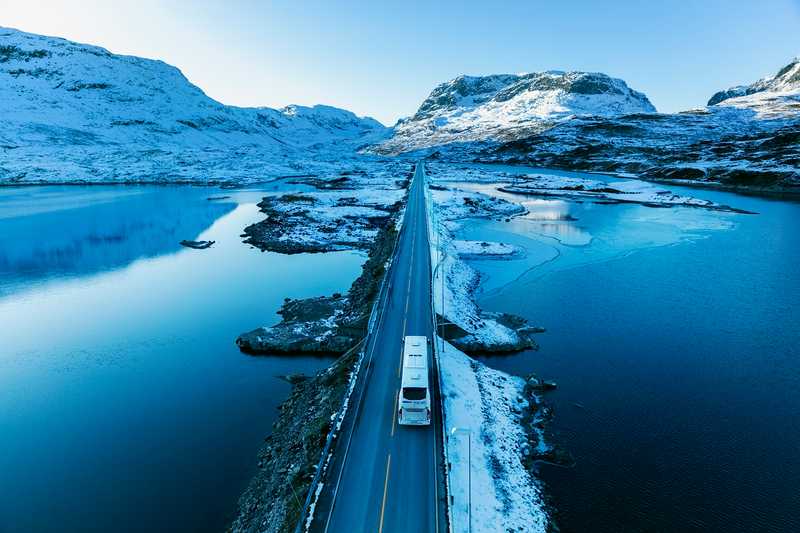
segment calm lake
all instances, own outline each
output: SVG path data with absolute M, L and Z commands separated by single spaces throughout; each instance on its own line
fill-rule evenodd
M 243 244 L 240 235 L 245 226 L 263 218 L 255 204 L 264 196 L 289 186 L 276 185 L 266 189 L 227 191 L 202 187 L 108 186 L 0 188 L 0 493 L 0 532 L 221 531 L 232 517 L 238 498 L 256 467 L 256 453 L 291 387 L 276 376 L 299 372 L 314 373 L 332 360 L 310 357 L 250 357 L 239 352 L 233 341 L 240 332 L 276 322 L 283 297 L 305 297 L 345 290 L 358 274 L 365 255 L 353 252 L 287 256 L 260 252 Z M 209 250 L 181 248 L 181 239 L 207 239 L 217 241 Z
M 545 396 L 554 407 L 553 440 L 571 452 L 577 462 L 574 468 L 540 467 L 562 532 L 800 531 L 800 255 L 800 204 L 673 186 L 673 191 L 760 213 L 752 216 L 687 208 L 657 209 L 634 205 L 602 205 L 518 196 L 530 213 L 509 222 L 474 221 L 464 227 L 459 237 L 516 243 L 525 249 L 525 257 L 508 261 L 472 261 L 485 276 L 479 301 L 485 309 L 517 313 L 548 330 L 538 337 L 541 351 L 483 359 L 487 364 L 520 376 L 532 372 L 559 382 L 558 390 Z

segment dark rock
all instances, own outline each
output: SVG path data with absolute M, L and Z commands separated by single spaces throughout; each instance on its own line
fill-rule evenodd
M 540 378 L 535 374 L 530 374 L 526 379 L 525 391 L 528 395 L 532 395 L 534 393 L 544 392 L 556 389 L 558 385 L 553 381 L 547 381 Z
M 187 240 L 183 240 L 179 242 L 183 246 L 192 248 L 197 249 L 206 249 L 212 246 L 216 241 L 199 241 Z

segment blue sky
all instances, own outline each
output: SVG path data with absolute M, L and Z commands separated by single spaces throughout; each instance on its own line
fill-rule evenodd
M 247 106 L 326 103 L 371 116 L 389 124 L 413 111 L 436 84 L 461 74 L 513 73 L 553 69 L 601 71 L 625 80 L 632 87 L 647 94 L 660 111 L 672 112 L 701 105 L 717 90 L 774 73 L 800 52 L 800 0 L 617 1 L 613 2 L 566 0 L 503 2 L 440 2 L 284 1 L 230 0 L 226 1 L 85 0 L 81 2 L 0 0 L 0 25 L 97 44 L 115 52 L 159 58 L 180 68 L 192 82 L 223 103 Z

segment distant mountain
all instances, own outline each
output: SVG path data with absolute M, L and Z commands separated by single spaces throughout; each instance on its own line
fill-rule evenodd
M 765 92 L 783 93 L 800 92 L 800 58 L 795 58 L 792 62 L 783 68 L 774 76 L 764 78 L 750 85 L 732 87 L 728 89 L 715 93 L 708 102 L 708 106 L 716 105 L 726 101 Z
M 800 113 L 800 59 L 795 59 L 779 71 L 776 75 L 764 78 L 750 85 L 733 87 L 714 94 L 709 101 L 708 108 L 713 109 L 726 106 L 744 110 L 755 114 L 757 119 L 768 119 L 797 118 Z
M 215 181 L 233 179 L 253 179 L 284 173 L 298 173 L 318 165 L 328 152 L 353 151 L 363 144 L 381 140 L 389 130 L 372 118 L 361 118 L 348 111 L 326 106 L 289 106 L 283 109 L 230 107 L 212 99 L 185 78 L 178 69 L 160 61 L 113 54 L 102 48 L 0 27 L 0 182 L 59 181 L 159 181 L 164 180 Z
M 490 140 L 513 140 L 537 133 L 575 116 L 612 116 L 634 113 L 652 113 L 656 111 L 645 95 L 629 88 L 624 81 L 598 73 L 552 71 L 517 75 L 461 76 L 436 87 L 412 117 L 399 121 L 395 127 L 393 137 L 376 147 L 376 152 L 395 153 L 458 142 Z

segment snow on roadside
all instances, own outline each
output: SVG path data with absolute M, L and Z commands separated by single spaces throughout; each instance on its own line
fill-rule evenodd
M 488 349 L 507 349 L 520 343 L 520 335 L 513 329 L 500 323 L 491 316 L 483 313 L 474 301 L 474 294 L 480 280 L 479 274 L 460 257 L 461 252 L 474 247 L 469 241 L 457 241 L 452 234 L 464 218 L 500 216 L 505 218 L 525 211 L 522 207 L 498 198 L 467 190 L 438 188 L 430 190 L 429 198 L 433 214 L 430 239 L 433 272 L 434 302 L 435 312 L 467 333 L 467 342 L 483 345 Z M 499 243 L 488 243 L 487 248 L 506 251 L 510 246 Z M 446 280 L 443 286 L 442 277 Z
M 472 531 L 508 531 L 543 532 L 547 530 L 548 520 L 540 482 L 534 478 L 522 463 L 526 438 L 525 431 L 521 424 L 520 412 L 528 405 L 523 395 L 524 380 L 487 367 L 445 342 L 438 352 L 446 426 L 446 447 L 447 461 L 451 466 L 449 474 L 449 485 L 453 501 L 451 508 L 451 520 L 454 531 L 468 531 L 471 515 Z
M 452 531 L 505 531 L 546 532 L 549 523 L 540 482 L 532 476 L 523 463 L 529 440 L 523 423 L 522 414 L 528 404 L 524 396 L 525 380 L 489 368 L 470 358 L 450 344 L 438 339 L 437 350 L 446 437 L 445 452 L 448 465 L 448 485 L 451 496 L 450 511 Z M 453 233 L 461 219 L 479 216 L 512 216 L 525 211 L 520 206 L 475 192 L 452 189 L 430 189 L 427 198 L 433 219 L 429 227 L 431 259 L 433 265 L 434 309 L 488 346 L 519 341 L 517 332 L 482 314 L 472 298 L 479 281 L 479 274 L 460 258 L 462 254 L 490 250 L 500 257 L 515 252 L 515 247 L 506 244 L 454 240 Z M 443 275 L 447 283 L 440 283 Z M 540 434 L 539 443 L 544 446 Z

